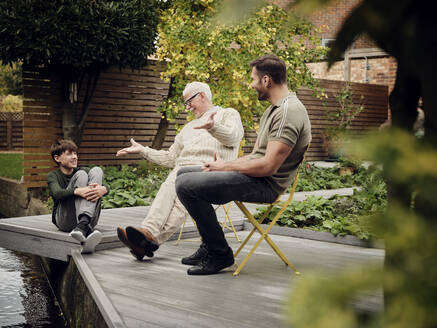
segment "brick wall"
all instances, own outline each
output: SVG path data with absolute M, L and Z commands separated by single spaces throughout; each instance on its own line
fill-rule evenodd
M 322 8 L 317 11 L 307 18 L 316 26 L 322 28 L 322 32 L 319 36 L 322 38 L 334 39 L 343 22 L 353 9 L 355 7 L 362 1 L 360 0 L 339 0 L 335 1 L 332 1 L 329 5 Z M 366 36 L 360 36 L 354 44 L 352 48 L 368 48 L 375 47 L 374 43 Z
M 388 57 L 383 57 L 369 58 L 367 61 L 367 70 L 366 67 L 366 60 L 361 58 L 357 59 L 351 59 L 351 82 L 367 83 L 383 85 L 387 85 L 389 88 L 389 92 L 391 92 L 394 86 L 397 64 L 395 58 L 386 56 Z M 344 62 L 342 61 L 333 65 L 329 71 L 326 70 L 327 66 L 326 62 L 313 63 L 307 64 L 314 76 L 319 79 L 326 79 L 344 81 Z
M 319 35 L 321 37 L 319 38 L 334 39 L 343 22 L 356 5 L 357 6 L 362 0 L 337 0 L 329 2 L 329 5 L 322 7 L 307 18 L 309 20 L 317 27 L 321 27 L 322 31 Z M 370 38 L 365 35 L 358 37 L 352 48 L 372 48 L 376 46 Z M 272 0 L 272 2 L 285 9 L 289 8 L 293 0 Z

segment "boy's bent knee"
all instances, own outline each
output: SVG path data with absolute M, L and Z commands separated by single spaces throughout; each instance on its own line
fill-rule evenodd
M 87 177 L 88 175 L 88 173 L 86 171 L 82 170 L 78 170 L 74 175 L 78 177 Z
M 103 174 L 103 170 L 99 167 L 97 166 L 92 168 L 91 167 L 90 172 L 96 173 L 100 173 Z
M 94 167 L 91 169 L 90 170 L 88 175 L 92 175 L 90 174 L 97 176 L 102 176 L 103 178 L 104 173 L 102 169 L 99 167 Z
M 73 176 L 73 180 L 74 178 L 78 183 L 87 185 L 86 184 L 88 179 L 88 173 L 86 171 L 82 170 L 78 170 Z

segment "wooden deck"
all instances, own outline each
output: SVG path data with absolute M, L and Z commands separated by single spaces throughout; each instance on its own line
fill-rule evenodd
M 27 216 L 26 217 L 2 219 L 0 221 L 0 247 L 33 254 L 58 260 L 67 261 L 72 254 L 72 250 L 80 247 L 79 242 L 72 238 L 66 233 L 60 231 L 51 223 L 51 215 Z M 140 225 L 149 210 L 149 206 L 140 206 L 138 207 L 123 208 L 102 210 L 100 219 L 96 229 L 102 232 L 103 236 L 102 242 L 95 249 L 100 250 L 123 246 L 118 239 L 116 232 L 117 226 Z M 194 226 L 191 220 L 187 220 L 182 237 L 187 238 L 198 235 L 197 231 Z M 236 230 L 243 230 L 243 218 L 241 214 L 237 214 L 236 209 L 232 209 L 233 220 Z M 223 209 L 219 209 L 217 213 L 220 220 L 223 220 L 225 215 Z M 178 238 L 174 234 L 171 239 Z
M 125 247 L 101 251 L 96 255 L 83 255 L 84 260 L 113 308 L 107 312 L 118 313 L 122 322 L 129 327 L 283 327 L 283 306 L 293 287 L 299 279 L 303 279 L 308 272 L 313 270 L 327 274 L 334 274 L 349 265 L 375 262 L 382 265 L 384 250 L 348 246 L 276 235 L 272 237 L 302 274 L 299 278 L 274 254 L 266 243 L 262 244 L 237 278 L 228 270 L 213 276 L 190 276 L 186 274 L 187 266 L 180 264 L 181 258 L 192 253 L 198 247 L 198 242 L 185 242 L 177 246 L 172 242 L 168 242 L 161 246 L 152 259 L 140 262 L 135 260 Z M 382 307 L 382 291 L 376 291 L 360 301 L 359 307 L 367 311 L 380 311 Z M 235 250 L 238 244 L 231 234 L 226 234 L 231 245 Z M 249 232 L 241 231 L 239 235 L 243 237 Z
M 60 231 L 51 223 L 51 215 L 27 216 L 26 217 L 2 219 L 0 221 L 0 247 L 20 251 L 63 261 L 68 261 L 73 249 L 80 247 L 79 242 L 68 236 L 68 234 Z M 102 210 L 98 226 L 95 228 L 103 233 L 103 239 L 96 249 L 101 250 L 123 246 L 116 236 L 116 228 L 119 226 L 140 225 L 149 210 L 148 206 L 134 207 Z M 309 195 L 320 195 L 326 197 L 336 194 L 350 194 L 353 192 L 352 188 L 342 188 L 344 189 L 331 190 L 316 192 L 306 192 L 296 193 L 294 198 L 297 200 L 303 200 Z M 231 217 L 237 231 L 244 229 L 243 220 L 243 216 L 234 203 L 230 210 Z M 187 238 L 198 235 L 193 223 L 189 218 L 183 232 L 182 238 Z M 218 217 L 220 221 L 224 220 L 225 214 L 221 206 L 217 212 Z M 247 204 L 249 209 L 253 210 L 258 206 L 251 204 Z M 176 233 L 171 239 L 177 238 Z M 282 197 L 287 199 L 287 194 Z
M 180 263 L 181 258 L 190 254 L 199 246 L 199 239 L 191 238 L 198 233 L 189 219 L 183 237 L 192 237 L 176 245 L 174 240 L 163 243 L 153 258 L 138 262 L 118 240 L 116 234 L 116 226 L 139 225 L 148 211 L 148 206 L 119 209 L 103 210 L 98 228 L 103 234 L 103 239 L 95 254 L 85 255 L 80 254 L 80 244 L 52 225 L 50 215 L 4 219 L 0 220 L 0 246 L 65 261 L 72 257 L 88 289 L 99 309 L 108 327 L 283 327 L 283 307 L 297 281 L 313 270 L 328 275 L 334 275 L 346 266 L 373 262 L 383 266 L 384 251 L 380 249 L 366 248 L 277 235 L 270 235 L 303 275 L 298 278 L 291 269 L 285 266 L 264 241 L 237 278 L 228 270 L 213 276 L 188 276 L 186 272 L 188 267 Z M 359 298 L 358 306 L 367 311 L 382 311 L 382 294 L 380 290 Z M 247 235 L 241 213 L 233 207 L 231 216 L 241 239 Z M 232 233 L 227 233 L 227 239 L 234 250 L 239 246 Z M 220 209 L 219 217 L 222 221 L 225 213 Z M 305 195 L 298 193 L 295 198 L 304 198 Z M 237 261 L 247 253 L 243 250 Z M 351 193 L 345 190 L 340 193 Z

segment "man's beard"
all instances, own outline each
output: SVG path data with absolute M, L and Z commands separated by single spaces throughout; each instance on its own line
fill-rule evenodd
M 269 94 L 267 92 L 259 90 L 257 90 L 258 94 L 258 100 L 262 101 L 263 100 L 268 100 L 269 96 Z

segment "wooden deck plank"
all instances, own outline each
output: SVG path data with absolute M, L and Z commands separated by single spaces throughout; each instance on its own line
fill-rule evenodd
M 50 214 L 45 215 L 0 219 L 0 247 L 20 251 L 64 261 L 68 261 L 72 249 L 80 247 L 80 243 L 71 237 L 66 233 L 59 231 L 57 227 L 52 224 Z M 102 210 L 100 219 L 96 229 L 102 232 L 103 238 L 101 242 L 95 249 L 100 250 L 123 246 L 116 235 L 116 229 L 119 225 L 125 227 L 130 225 L 139 226 L 146 216 L 150 207 L 148 206 L 141 206 L 137 207 L 109 209 Z M 191 220 L 188 220 L 181 238 L 190 238 L 198 235 L 197 230 Z M 232 219 L 237 230 L 243 230 L 243 222 L 242 215 L 239 214 L 240 219 Z M 218 210 L 218 216 L 220 220 L 224 220 L 224 214 L 223 210 Z M 173 240 L 177 238 L 177 233 L 170 238 Z
M 71 254 L 71 249 L 79 247 L 79 243 L 65 233 L 59 231 L 51 222 L 51 215 L 40 215 L 24 217 L 3 219 L 0 220 L 0 247 L 4 247 L 9 249 L 27 252 L 41 256 L 67 261 Z M 102 210 L 101 216 L 97 227 L 103 234 L 102 242 L 97 246 L 96 250 L 108 249 L 123 246 L 116 236 L 116 227 L 121 226 L 125 227 L 129 225 L 139 226 L 148 213 L 149 206 L 140 206 L 138 207 L 108 209 Z M 230 215 L 237 231 L 244 229 L 243 220 L 243 215 L 233 202 L 230 211 Z M 184 228 L 182 238 L 186 239 L 194 236 L 198 236 L 197 230 L 193 224 L 192 220 L 188 219 Z M 323 191 L 323 196 L 327 197 L 334 194 L 348 194 L 352 193 L 352 188 L 346 188 L 328 191 Z M 300 192 L 295 194 L 295 200 L 302 200 L 309 195 L 317 195 L 321 192 Z M 218 219 L 222 222 L 226 214 L 221 206 L 217 211 Z M 253 212 L 259 205 L 251 204 L 245 204 Z M 169 240 L 177 239 L 178 234 L 174 234 Z M 286 199 L 289 195 L 283 195 L 281 199 Z
M 114 306 L 128 327 L 275 327 L 282 326 L 282 307 L 294 284 L 301 279 L 295 276 L 292 270 L 284 265 L 264 241 L 238 277 L 233 277 L 230 269 L 213 276 L 189 276 L 185 273 L 188 267 L 179 263 L 182 257 L 190 254 L 198 247 L 198 243 L 181 243 L 178 247 L 172 242 L 163 243 L 152 259 L 137 261 L 129 254 L 127 248 L 120 248 L 101 251 L 98 256 L 84 256 L 86 262 Z M 271 237 L 279 246 L 303 275 L 314 269 L 327 275 L 332 275 L 348 265 L 374 263 L 383 266 L 384 250 L 341 245 L 275 235 Z M 382 291 L 376 291 L 364 299 L 359 307 L 377 311 L 382 309 Z M 228 240 L 235 251 L 238 243 L 228 233 Z M 240 231 L 240 237 L 247 235 L 248 231 Z M 241 260 L 245 250 L 237 259 Z

